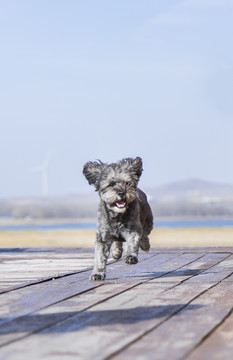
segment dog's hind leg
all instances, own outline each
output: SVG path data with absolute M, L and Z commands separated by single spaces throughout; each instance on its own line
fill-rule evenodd
M 112 256 L 115 260 L 119 260 L 121 258 L 123 249 L 122 248 L 122 242 L 120 241 L 114 241 L 112 247 Z
M 145 252 L 149 252 L 150 246 L 149 237 L 146 235 L 142 236 L 142 237 L 139 242 L 139 247 Z

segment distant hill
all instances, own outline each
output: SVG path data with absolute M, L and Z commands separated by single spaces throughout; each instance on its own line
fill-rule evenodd
M 204 181 L 199 179 L 190 179 L 181 181 L 168 184 L 160 187 L 148 188 L 148 192 L 155 201 L 164 202 L 175 202 L 179 201 L 194 202 L 214 202 L 229 201 L 233 201 L 233 185 L 217 183 Z

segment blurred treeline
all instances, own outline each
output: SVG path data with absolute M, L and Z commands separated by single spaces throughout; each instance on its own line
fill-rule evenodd
M 74 196 L 70 198 L 34 198 L 22 199 L 0 200 L 0 217 L 9 217 L 17 219 L 22 218 L 30 218 L 34 219 L 45 218 L 83 218 L 96 218 L 96 215 L 98 207 L 98 199 L 86 199 Z M 150 201 L 151 208 L 155 217 L 233 217 L 233 201 L 225 202 L 201 203 L 196 202 L 176 201 L 164 202 Z
M 233 186 L 224 184 L 213 183 L 195 179 L 191 179 L 174 183 L 163 186 L 145 189 L 155 217 L 229 217 L 233 218 Z M 99 199 L 98 194 L 91 189 L 90 193 L 86 194 L 77 194 L 51 197 L 36 197 L 4 199 L 0 199 L 0 217 L 25 218 L 83 218 L 96 218 Z

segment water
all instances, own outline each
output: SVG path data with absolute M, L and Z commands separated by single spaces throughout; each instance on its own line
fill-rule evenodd
M 0 230 L 14 231 L 27 230 L 81 230 L 96 229 L 96 223 L 94 222 L 83 223 L 79 222 L 73 223 L 67 223 L 51 223 L 31 224 L 31 223 L 8 225 L 9 224 L 0 225 Z M 172 229 L 181 228 L 202 228 L 206 227 L 213 228 L 229 228 L 233 227 L 233 220 L 223 220 L 173 220 L 167 221 L 163 220 L 154 222 L 154 228 L 174 228 Z
M 159 221 L 154 223 L 154 227 L 161 228 L 206 228 L 204 227 L 211 228 L 226 228 L 233 227 L 233 219 L 231 220 L 224 220 L 220 219 L 218 220 L 182 220 L 176 221 L 178 220 L 166 221 Z

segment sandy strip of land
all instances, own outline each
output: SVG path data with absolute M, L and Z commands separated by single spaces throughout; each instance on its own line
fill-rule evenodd
M 36 248 L 47 247 L 94 247 L 95 239 L 95 230 L 42 230 L 25 230 L 23 231 L 0 231 L 0 248 L 28 248 L 32 247 Z M 150 236 L 151 247 L 171 247 L 188 246 L 192 247 L 213 246 L 219 247 L 226 246 L 233 246 L 233 228 L 183 228 L 177 229 L 164 228 L 153 230 Z

